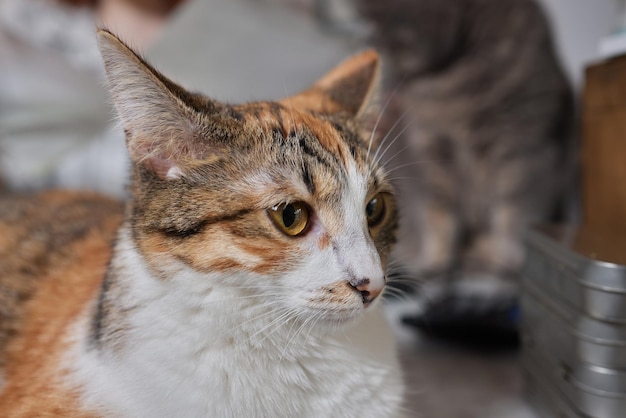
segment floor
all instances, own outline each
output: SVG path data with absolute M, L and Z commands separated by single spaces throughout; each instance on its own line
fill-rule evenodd
M 407 407 L 411 412 L 411 416 L 429 418 L 539 418 L 523 399 L 524 385 L 519 364 L 519 350 L 510 347 L 478 346 L 469 347 L 465 345 L 456 344 L 420 334 L 416 329 L 402 324 L 400 318 L 415 311 L 416 303 L 411 301 L 403 302 L 392 302 L 387 304 L 388 315 L 394 326 L 399 343 L 401 360 L 404 366 L 409 390 Z

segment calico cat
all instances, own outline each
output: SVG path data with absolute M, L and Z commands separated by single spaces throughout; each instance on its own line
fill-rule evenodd
M 394 239 L 396 212 L 393 190 L 383 171 L 368 154 L 369 138 L 361 130 L 360 121 L 374 90 L 379 64 L 377 53 L 368 50 L 344 62 L 303 93 L 279 101 L 228 105 L 186 91 L 156 71 L 110 32 L 100 29 L 98 37 L 112 97 L 125 131 L 133 167 L 132 196 L 124 211 L 118 203 L 88 193 L 48 192 L 35 197 L 3 198 L 0 202 L 0 327 L 0 353 L 5 380 L 0 391 L 1 416 L 230 417 L 390 417 L 402 415 L 403 385 L 392 335 L 382 315 L 380 301 L 385 284 L 385 267 Z
M 528 225 L 553 219 L 561 213 L 566 195 L 571 192 L 575 164 L 573 141 L 573 100 L 571 90 L 556 57 L 547 20 L 538 4 L 531 0 L 351 0 L 359 14 L 371 27 L 370 41 L 384 52 L 388 60 L 390 79 L 386 82 L 390 100 L 386 110 L 388 122 L 379 124 L 390 129 L 386 155 L 399 191 L 401 224 L 397 257 L 411 277 L 437 278 L 452 291 L 475 293 L 477 299 L 497 291 L 504 297 L 515 294 L 515 277 L 524 259 L 522 236 Z

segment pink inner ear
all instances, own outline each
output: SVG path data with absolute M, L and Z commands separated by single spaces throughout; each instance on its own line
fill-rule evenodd
M 153 172 L 160 178 L 166 180 L 170 180 L 182 177 L 183 173 L 179 166 L 175 164 L 173 160 L 159 156 L 149 156 L 144 162 L 149 169 Z

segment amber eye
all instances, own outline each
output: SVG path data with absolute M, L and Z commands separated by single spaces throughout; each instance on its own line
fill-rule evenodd
M 302 202 L 295 202 L 291 203 L 283 203 L 275 206 L 268 210 L 268 214 L 274 223 L 281 231 L 290 236 L 297 236 L 305 232 L 309 223 L 310 212 L 307 205 Z
M 385 213 L 385 198 L 383 194 L 379 193 L 372 198 L 366 205 L 366 210 L 367 222 L 369 227 L 373 227 L 377 225 L 381 222 L 384 217 Z

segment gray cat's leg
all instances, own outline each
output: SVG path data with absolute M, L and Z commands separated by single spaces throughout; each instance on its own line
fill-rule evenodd
M 432 273 L 441 273 L 450 269 L 453 263 L 453 259 L 456 249 L 457 235 L 459 224 L 458 216 L 455 210 L 449 205 L 430 201 L 426 203 L 421 210 L 420 221 L 422 228 L 419 250 L 417 257 L 420 270 Z
M 555 178 L 559 176 L 554 149 L 547 146 L 542 149 L 535 147 L 532 153 L 528 150 L 517 151 L 518 158 L 498 158 L 496 154 L 485 162 L 491 165 L 489 180 L 478 186 L 476 191 L 479 196 L 490 196 L 487 207 L 482 208 L 483 218 L 481 222 L 482 227 L 475 230 L 475 234 L 465 251 L 463 259 L 464 271 L 479 271 L 499 277 L 503 280 L 515 279 L 524 259 L 523 235 L 525 230 L 533 224 L 548 220 L 556 205 L 558 198 L 557 182 Z
M 501 202 L 489 210 L 490 217 L 487 230 L 477 234 L 465 252 L 463 259 L 464 270 L 468 272 L 478 272 L 491 273 L 496 275 L 501 272 L 516 272 L 523 262 L 524 254 L 522 239 L 522 232 L 523 228 L 521 224 L 526 217 L 525 208 L 517 206 L 512 202 Z
M 452 160 L 454 156 L 449 151 L 452 147 L 447 137 L 414 129 L 407 137 L 408 149 L 403 156 L 404 161 L 400 161 L 399 177 L 406 179 L 402 184 L 399 195 L 401 215 L 398 250 L 403 262 L 413 275 L 441 275 L 448 271 L 454 262 L 460 228 L 458 177 Z

